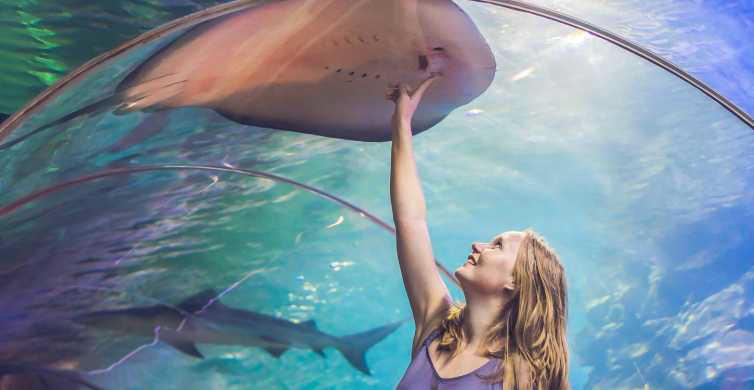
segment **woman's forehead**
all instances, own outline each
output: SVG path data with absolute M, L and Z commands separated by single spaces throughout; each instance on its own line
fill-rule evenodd
M 503 241 L 507 241 L 514 240 L 514 241 L 519 240 L 523 238 L 524 233 L 519 231 L 507 231 L 502 233 L 501 233 L 493 237 L 493 241 L 501 238 Z

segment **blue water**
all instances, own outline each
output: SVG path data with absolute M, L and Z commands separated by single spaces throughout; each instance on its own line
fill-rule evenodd
M 754 163 L 752 130 L 701 92 L 650 63 L 590 35 L 537 17 L 491 6 L 461 2 L 494 51 L 499 68 L 490 90 L 413 141 L 426 200 L 435 256 L 450 271 L 464 263 L 471 241 L 484 240 L 502 231 L 535 228 L 558 251 L 566 267 L 570 289 L 571 381 L 574 389 L 743 389 L 754 388 L 754 223 Z M 167 170 L 117 174 L 59 189 L 0 216 L 0 308 L 0 359 L 74 370 L 105 388 L 271 388 L 315 389 L 394 388 L 408 363 L 413 329 L 409 322 L 371 349 L 366 357 L 373 376 L 361 375 L 333 348 L 322 358 L 309 350 L 291 349 L 278 359 L 255 347 L 198 345 L 206 359 L 195 359 L 151 338 L 117 334 L 75 324 L 70 317 L 90 311 L 176 303 L 205 288 L 224 291 L 223 304 L 299 322 L 314 319 L 319 329 L 337 337 L 410 317 L 395 256 L 393 235 L 372 221 L 337 202 L 292 184 L 236 173 L 177 167 Z M 166 164 L 183 164 L 248 169 L 283 176 L 344 199 L 389 223 L 389 143 L 363 143 L 237 125 L 205 109 L 180 109 L 162 113 L 100 114 L 73 121 L 0 152 L 0 209 L 33 192 L 103 171 Z M 536 3 L 559 9 L 620 34 L 662 54 L 752 113 L 754 71 L 751 61 L 752 6 L 744 2 L 583 2 L 550 0 Z M 70 38 L 43 50 L 26 43 L 85 34 L 87 23 L 75 24 L 82 4 L 3 6 L 4 18 L 14 20 L 13 34 L 30 40 L 15 40 L 4 48 L 27 47 L 30 58 L 54 57 L 62 66 L 47 68 L 53 80 L 97 53 L 82 40 L 78 58 L 67 61 L 56 55 L 73 42 Z M 13 134 L 22 134 L 106 94 L 130 67 L 150 56 L 160 41 L 127 52 L 25 117 Z M 96 21 L 117 20 L 118 27 L 101 39 L 113 46 L 135 33 L 211 4 L 187 2 L 124 3 L 87 11 Z M 4 90 L 3 105 L 14 111 L 41 84 L 26 80 Z M 33 74 L 22 60 L 10 70 L 28 76 Z M 48 35 L 29 25 L 52 27 Z

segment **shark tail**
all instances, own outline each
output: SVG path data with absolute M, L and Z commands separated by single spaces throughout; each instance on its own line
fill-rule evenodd
M 10 141 L 0 144 L 0 150 L 9 148 L 36 134 L 64 123 L 84 115 L 96 114 L 109 109 L 119 104 L 121 96 L 117 95 L 111 95 L 94 102 L 82 108 L 65 115 L 51 122 L 37 128 Z M 4 121 L 7 117 L 0 119 L 0 122 Z
M 386 337 L 398 328 L 404 321 L 399 321 L 363 332 L 345 336 L 340 338 L 340 345 L 335 347 L 341 352 L 351 365 L 367 375 L 371 374 L 366 362 L 365 355 L 368 349 Z

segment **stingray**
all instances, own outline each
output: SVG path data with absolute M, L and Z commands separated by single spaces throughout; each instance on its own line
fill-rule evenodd
M 84 114 L 113 109 L 118 113 L 142 110 L 161 110 L 182 107 L 202 107 L 212 109 L 228 119 L 243 124 L 359 141 L 385 141 L 391 139 L 390 120 L 394 103 L 383 99 L 388 86 L 400 82 L 415 85 L 432 74 L 442 75 L 426 92 L 413 118 L 412 127 L 414 134 L 424 131 L 438 123 L 457 107 L 468 103 L 485 91 L 493 81 L 496 64 L 490 48 L 468 15 L 451 0 L 282 0 L 239 10 L 199 23 L 159 50 L 130 72 L 118 85 L 114 94 L 0 146 L 8 147 L 33 134 Z

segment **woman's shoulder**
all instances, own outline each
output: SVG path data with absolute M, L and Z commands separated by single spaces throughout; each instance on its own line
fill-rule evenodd
M 425 323 L 417 326 L 414 337 L 412 352 L 412 358 L 416 356 L 417 352 L 430 343 L 435 338 L 442 334 L 443 330 L 443 324 L 444 316 L 438 316 Z
M 442 333 L 442 327 L 434 327 L 436 328 L 427 329 L 422 331 L 418 331 L 415 333 L 412 351 L 412 357 L 413 359 L 416 355 L 422 348 L 427 347 L 430 342 L 435 338 Z

